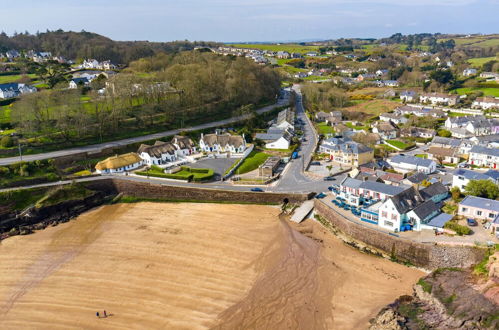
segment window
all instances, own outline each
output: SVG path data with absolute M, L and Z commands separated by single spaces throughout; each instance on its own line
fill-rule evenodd
M 381 216 L 385 218 L 389 217 L 388 216 L 387 212 L 386 211 L 382 211 Z
M 489 213 L 488 217 L 490 218 L 494 218 L 495 216 L 495 214 L 493 213 Z
M 460 210 L 463 212 L 467 212 L 467 208 L 464 207 Z
M 482 214 L 482 211 L 476 211 L 476 215 L 479 216 L 483 215 Z
M 393 223 L 390 221 L 384 221 L 384 225 L 386 226 L 393 227 Z
M 393 213 L 391 217 L 392 220 L 397 220 L 398 219 L 398 215 L 394 213 Z

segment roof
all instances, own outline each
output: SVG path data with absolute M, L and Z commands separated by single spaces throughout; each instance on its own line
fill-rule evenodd
M 285 135 L 283 134 L 285 133 L 257 133 L 255 136 L 255 138 L 260 140 L 267 141 L 274 141 L 278 140 Z
M 447 145 L 452 147 L 456 147 L 460 146 L 462 140 L 449 138 L 444 137 L 436 136 L 432 139 L 431 144 L 438 144 Z M 460 118 L 458 117 L 448 117 L 451 118 Z
M 473 146 L 470 151 L 470 153 L 472 153 L 483 154 L 492 156 L 499 157 L 499 148 L 489 148 L 477 145 L 478 146 Z
M 460 202 L 461 207 L 462 206 L 466 206 L 479 208 L 497 212 L 499 212 L 499 201 L 485 198 L 468 195 Z
M 421 197 L 419 193 L 414 187 L 410 187 L 410 188 L 403 191 L 391 197 L 390 198 L 398 212 L 401 214 L 407 213 L 407 212 L 423 202 L 423 198 Z
M 429 167 L 434 161 L 428 159 L 424 159 L 419 157 L 405 155 L 405 156 L 400 155 L 396 155 L 390 159 L 390 162 L 398 164 L 404 163 L 423 167 Z
M 456 152 L 457 152 L 456 148 L 451 148 L 437 147 L 433 146 L 429 148 L 428 153 L 429 154 L 436 156 L 451 157 L 455 156 Z
M 359 185 L 359 189 L 360 188 L 381 193 L 392 196 L 397 194 L 407 189 L 407 186 L 394 186 L 378 182 L 368 181 L 364 181 Z
M 175 135 L 172 140 L 171 142 L 174 143 L 178 145 L 180 149 L 190 149 L 194 147 L 194 143 L 191 138 L 187 136 Z
M 499 171 L 495 170 L 489 170 L 483 174 L 495 180 L 499 180 Z
M 448 192 L 447 188 L 441 183 L 440 182 L 436 182 L 429 186 L 424 188 L 425 189 L 420 190 L 420 193 L 424 200 L 426 200 L 430 199 L 435 196 L 445 194 L 449 193 Z
M 409 177 L 406 179 L 412 183 L 418 184 L 425 180 L 428 180 L 429 178 L 429 176 L 421 172 L 418 172 L 413 175 Z
M 401 174 L 386 172 L 379 176 L 379 177 L 381 180 L 386 181 L 398 181 L 396 182 L 403 180 L 404 176 Z
M 398 130 L 389 122 L 379 122 L 376 127 L 378 131 L 383 132 L 387 132 L 394 131 Z
M 429 199 L 416 207 L 412 210 L 421 220 L 428 218 L 430 215 L 436 211 L 439 211 L 439 207 L 437 206 L 433 200 Z
M 341 186 L 343 186 L 354 189 L 358 189 L 363 181 L 355 179 L 348 177 L 347 177 L 341 182 Z
M 489 179 L 489 176 L 488 176 L 483 173 L 476 172 L 471 170 L 463 169 L 458 169 L 454 171 L 453 175 L 456 176 L 462 176 L 467 179 L 470 180 L 485 180 Z
M 209 146 L 213 146 L 217 144 L 222 146 L 231 145 L 237 148 L 242 145 L 244 144 L 244 140 L 242 136 L 236 135 L 232 135 L 228 133 L 224 134 L 207 134 L 202 136 L 201 140 L 206 144 Z
M 374 150 L 359 143 L 353 141 L 349 138 L 337 138 L 333 137 L 326 140 L 322 142 L 321 146 L 331 150 L 337 150 L 347 154 L 351 153 L 355 154 L 371 152 Z
M 446 222 L 450 221 L 453 217 L 454 216 L 446 213 L 442 213 L 438 215 L 430 220 L 426 225 L 430 226 L 435 227 L 443 228 Z
M 142 160 L 137 153 L 132 152 L 126 154 L 113 156 L 101 161 L 96 164 L 95 168 L 100 171 L 108 169 L 116 169 L 120 168 L 137 163 L 141 162 Z
M 176 148 L 173 143 L 169 142 L 156 141 L 154 145 L 152 146 L 144 144 L 142 144 L 139 148 L 137 152 L 138 154 L 145 153 L 146 153 L 156 158 L 161 158 L 161 154 L 162 155 L 167 153 L 171 155 L 175 154 Z

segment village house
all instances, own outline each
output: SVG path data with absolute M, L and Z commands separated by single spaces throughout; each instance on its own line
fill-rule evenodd
M 431 142 L 430 143 L 431 146 L 441 147 L 448 148 L 456 148 L 460 146 L 461 144 L 461 140 L 450 138 L 435 136 Z
M 391 122 L 379 122 L 372 129 L 373 133 L 375 133 L 379 134 L 382 139 L 386 140 L 395 139 L 398 135 L 398 128 L 394 126 Z
M 499 149 L 495 148 L 489 148 L 478 145 L 472 147 L 469 153 L 469 158 L 468 162 L 473 165 L 492 168 L 494 169 L 498 168 L 499 162 Z
M 422 172 L 426 174 L 430 174 L 436 172 L 436 162 L 432 160 L 422 158 L 413 156 L 401 155 L 397 155 L 387 160 L 388 164 L 393 167 L 394 170 L 401 173 L 407 173 L 415 171 Z
M 394 112 L 401 115 L 413 115 L 419 117 L 428 117 L 441 118 L 445 116 L 445 114 L 443 111 L 435 109 L 424 108 L 406 105 L 396 108 Z
M 134 170 L 138 168 L 143 165 L 143 161 L 141 157 L 136 153 L 132 152 L 126 154 L 113 156 L 106 159 L 97 163 L 95 167 L 97 173 L 102 174 L 108 174 L 121 173 Z
M 400 130 L 400 136 L 403 137 L 410 137 L 423 138 L 427 139 L 435 137 L 436 133 L 435 129 L 431 129 L 416 127 L 408 127 Z
M 378 87 L 395 87 L 399 86 L 399 85 L 398 81 L 394 80 L 380 80 L 375 82 Z
M 74 78 L 70 80 L 69 84 L 69 88 L 72 89 L 77 89 L 78 87 L 87 86 L 91 83 L 90 82 L 87 78 L 82 77 L 84 78 Z
M 398 125 L 407 123 L 409 119 L 404 116 L 396 113 L 384 113 L 379 115 L 379 119 L 382 121 L 387 122 L 391 122 Z
M 284 51 L 278 51 L 277 54 L 277 58 L 282 59 L 287 59 L 291 56 L 290 55 L 288 52 Z
M 417 93 L 414 91 L 410 90 L 406 90 L 400 93 L 400 98 L 402 102 L 415 102 L 417 97 Z
M 242 136 L 236 135 L 232 135 L 229 133 L 217 133 L 211 134 L 201 134 L 201 138 L 199 144 L 200 150 L 207 153 L 214 154 L 229 154 L 233 156 L 244 153 L 247 147 L 245 139 L 243 134 Z
M 384 200 L 389 197 L 393 196 L 409 188 L 406 186 L 395 186 L 375 181 L 354 179 L 347 176 L 340 184 L 340 196 L 346 199 L 350 204 L 359 205 L 366 200 Z
M 285 129 L 290 131 L 294 131 L 295 112 L 289 108 L 288 108 L 279 112 L 276 120 L 274 126 L 278 128 Z
M 255 139 L 261 140 L 265 143 L 265 147 L 269 149 L 289 149 L 291 144 L 292 134 L 287 130 L 274 127 L 270 127 L 266 133 L 258 133 L 255 135 Z
M 342 165 L 353 166 L 358 166 L 370 162 L 374 159 L 374 150 L 361 144 L 353 141 L 349 138 L 330 138 L 323 141 L 319 147 L 319 152 L 327 154 L 331 160 Z
M 8 83 L 4 84 L 0 84 L 0 99 L 4 99 L 18 97 L 19 95 L 33 93 L 37 91 L 36 87 L 20 83 Z
M 418 189 L 420 184 L 422 184 L 424 180 L 425 181 L 429 181 L 430 177 L 426 174 L 421 172 L 417 172 L 413 174 L 406 177 L 401 180 L 402 183 L 410 186 L 414 186 Z
M 472 104 L 472 108 L 477 108 L 486 110 L 489 109 L 499 109 L 499 98 L 487 97 L 478 97 Z
M 389 70 L 385 69 L 381 69 L 379 70 L 378 70 L 375 72 L 376 76 L 380 77 L 384 76 L 388 74 Z
M 192 140 L 192 139 L 187 136 L 175 135 L 171 141 L 172 142 L 176 149 L 176 153 L 177 157 L 182 157 L 189 156 L 194 154 L 198 151 L 197 150 L 196 146 Z
M 460 159 L 458 151 L 458 148 L 449 148 L 432 146 L 428 149 L 427 154 L 429 159 L 435 160 L 437 163 L 442 164 L 455 164 L 459 163 Z
M 176 160 L 176 148 L 173 143 L 170 142 L 156 141 L 154 145 L 150 146 L 151 145 L 142 144 L 139 148 L 137 152 L 143 160 L 144 164 L 149 166 L 154 165 L 163 165 L 172 162 Z
M 423 103 L 430 103 L 433 105 L 441 104 L 451 106 L 455 105 L 460 102 L 459 101 L 459 95 L 454 95 L 439 93 L 425 93 L 420 95 L 420 102 Z
M 476 145 L 480 145 L 491 148 L 499 148 L 499 134 L 494 134 L 482 136 L 475 136 L 470 138 L 469 141 L 472 144 Z M 466 153 L 470 152 L 469 151 L 469 150 L 465 152 Z M 470 146 L 470 150 L 471 148 L 473 146 Z
M 486 78 L 487 81 L 494 81 L 499 82 L 499 73 L 491 72 L 483 72 L 480 74 L 480 78 Z
M 489 180 L 499 185 L 499 171 L 491 170 L 484 173 L 477 172 L 472 170 L 464 169 L 457 169 L 453 172 L 452 187 L 457 187 L 463 191 L 469 182 L 473 180 Z
M 458 210 L 458 215 L 479 220 L 487 220 L 491 222 L 495 221 L 499 215 L 499 201 L 468 195 L 459 203 Z M 494 231 L 499 234 L 499 227 L 495 226 Z
M 463 71 L 462 75 L 467 77 L 468 76 L 472 76 L 477 74 L 477 70 L 473 68 L 468 68 L 464 70 Z
M 325 122 L 329 125 L 333 125 L 341 122 L 342 118 L 342 114 L 341 111 L 337 111 L 327 112 L 319 111 L 321 112 L 316 113 L 315 117 L 318 122 Z

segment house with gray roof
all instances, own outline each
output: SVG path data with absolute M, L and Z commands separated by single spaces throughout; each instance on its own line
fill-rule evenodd
M 499 234 L 499 201 L 485 198 L 468 195 L 459 203 L 458 208 L 458 215 L 460 215 L 468 218 L 472 218 L 480 220 L 489 220 L 492 224 L 491 228 L 496 234 Z
M 343 138 L 338 138 L 334 137 L 322 141 L 319 147 L 319 152 L 328 155 L 331 160 L 342 165 L 351 166 L 357 166 L 371 162 L 374 158 L 374 150 L 362 144 L 356 142 L 347 137 Z
M 413 156 L 401 155 L 397 155 L 392 157 L 387 160 L 388 164 L 395 170 L 401 173 L 416 172 L 421 172 L 426 174 L 430 174 L 436 171 L 436 162 L 432 160 L 422 158 Z
M 490 148 L 478 145 L 472 147 L 469 153 L 469 158 L 468 162 L 473 165 L 492 168 L 495 169 L 499 167 L 499 148 Z
M 362 201 L 367 199 L 372 200 L 384 200 L 389 197 L 396 195 L 405 190 L 411 187 L 403 185 L 396 186 L 374 181 L 366 180 L 362 180 L 346 177 L 340 184 L 340 196 L 348 200 L 350 204 L 360 205 Z
M 491 170 L 484 173 L 478 172 L 472 170 L 464 169 L 456 169 L 453 173 L 452 187 L 457 187 L 463 191 L 468 183 L 472 180 L 490 180 L 499 185 L 499 171 Z
M 435 136 L 430 143 L 431 146 L 439 147 L 443 147 L 454 148 L 459 147 L 461 144 L 461 140 L 457 139 Z

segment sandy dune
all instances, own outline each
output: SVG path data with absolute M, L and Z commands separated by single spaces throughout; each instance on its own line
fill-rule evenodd
M 72 328 L 139 329 L 280 329 L 365 328 L 368 320 L 383 306 L 401 294 L 411 292 L 411 286 L 422 273 L 378 258 L 362 254 L 339 242 L 318 225 L 307 220 L 299 229 L 303 235 L 278 219 L 279 209 L 272 207 L 251 205 L 171 204 L 140 203 L 106 206 L 80 216 L 77 220 L 27 236 L 16 236 L 0 243 L 0 329 L 68 329 Z M 97 319 L 95 312 L 105 310 L 113 316 Z

